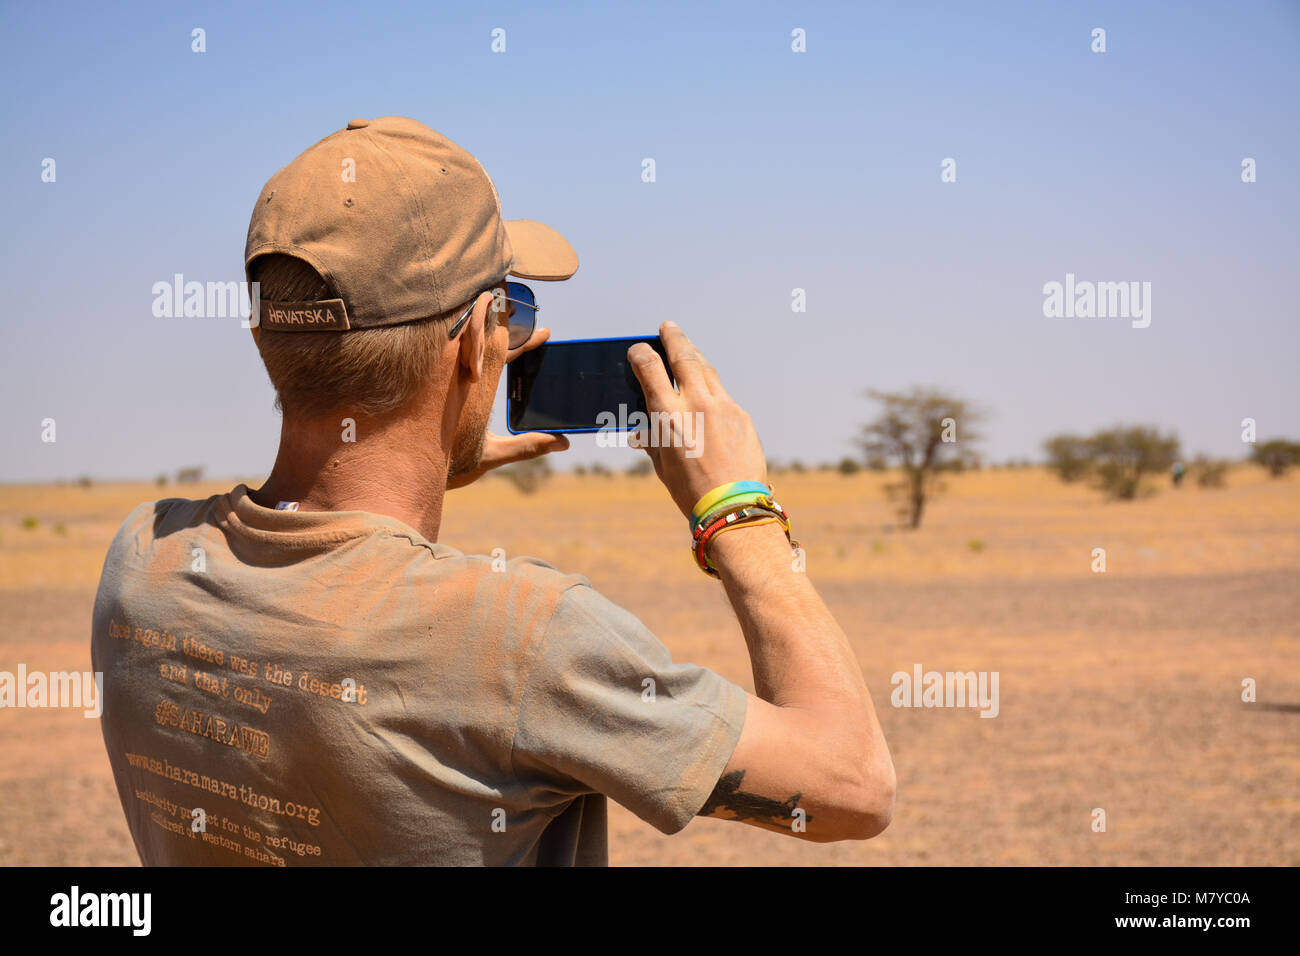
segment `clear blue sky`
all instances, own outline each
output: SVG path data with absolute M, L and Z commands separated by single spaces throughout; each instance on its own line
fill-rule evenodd
M 0 481 L 142 476 L 200 463 L 213 475 L 264 475 L 274 458 L 280 421 L 249 333 L 234 320 L 153 318 L 151 285 L 179 273 L 199 281 L 240 280 L 247 219 L 263 182 L 299 151 L 358 116 L 412 115 L 476 154 L 495 179 L 507 218 L 536 218 L 560 228 L 578 249 L 582 268 L 570 283 L 536 284 L 554 338 L 647 333 L 671 316 L 693 337 L 755 420 L 771 458 L 838 459 L 873 408 L 862 391 L 935 383 L 988 407 L 987 457 L 1036 457 L 1047 434 L 1144 421 L 1178 430 L 1186 451 L 1241 457 L 1240 419 L 1256 417 L 1261 435 L 1300 438 L 1300 3 L 990 3 L 956 4 L 498 4 L 8 4 L 0 12 L 0 77 L 5 91 L 0 166 L 6 200 Z M 1082 279 L 1152 283 L 1152 325 L 1134 330 L 1125 319 L 1046 319 L 1041 288 L 1070 271 Z M 566 460 L 627 465 L 641 452 L 601 449 L 577 435 Z M 1241 183 L 1242 157 L 1257 160 L 1258 183 Z M 807 289 L 808 312 L 791 313 L 792 288 Z M 191 28 L 206 29 L 207 53 L 191 53 Z M 1107 53 L 1090 52 L 1092 28 L 1107 30 Z M 657 183 L 641 182 L 642 157 L 657 160 Z M 944 158 L 956 158 L 958 182 L 939 182 Z M 790 52 L 793 28 L 807 30 L 807 53 Z M 506 53 L 490 52 L 492 28 L 506 29 Z M 57 443 L 40 441 L 43 418 L 57 420 Z M 43 158 L 57 160 L 57 182 L 41 182 Z M 503 396 L 492 427 L 503 431 Z

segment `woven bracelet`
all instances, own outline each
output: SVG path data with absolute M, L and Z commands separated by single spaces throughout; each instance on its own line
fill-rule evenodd
M 713 504 L 705 513 L 691 518 L 690 524 L 692 536 L 696 533 L 700 527 L 708 524 L 718 516 L 751 504 L 762 504 L 770 502 L 772 494 L 768 491 L 743 491 L 728 496 Z
M 695 522 L 692 532 L 692 538 L 701 533 L 701 529 L 707 527 L 726 514 L 751 506 L 766 508 L 774 512 L 784 515 L 784 511 L 771 494 L 766 492 L 762 493 L 746 492 L 717 504 Z
M 733 509 L 722 508 L 712 512 L 696 531 L 692 544 L 692 556 L 701 570 L 713 577 L 720 576 L 707 557 L 707 546 L 718 533 L 742 525 L 777 522 L 781 527 L 793 547 L 797 547 L 790 534 L 788 517 L 775 501 L 768 499 L 771 506 L 753 504 L 741 505 Z
M 706 573 L 714 577 L 720 577 L 708 556 L 708 548 L 717 535 L 736 527 L 775 523 L 781 526 L 793 548 L 797 545 L 790 536 L 788 522 L 774 512 L 755 506 L 751 506 L 735 512 L 709 526 L 706 534 L 702 534 L 693 548 L 693 555 L 698 566 Z

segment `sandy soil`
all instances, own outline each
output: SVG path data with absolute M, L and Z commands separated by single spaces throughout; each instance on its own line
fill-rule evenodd
M 1274 481 L 1244 465 L 1231 471 L 1226 489 L 1168 488 L 1143 501 L 1116 504 L 1036 470 L 989 470 L 954 477 L 917 534 L 894 530 L 880 475 L 778 474 L 771 478 L 808 554 L 808 571 L 853 641 L 894 755 L 900 786 L 893 827 L 872 842 L 813 845 L 730 822 L 700 819 L 670 838 L 611 804 L 612 864 L 851 864 L 1300 865 L 1300 475 Z M 527 553 L 588 576 L 598 588 L 639 616 L 674 652 L 753 689 L 744 642 L 719 586 L 694 569 L 685 548 L 683 522 L 654 478 L 559 476 L 531 497 L 496 478 L 452 493 L 441 539 L 465 551 Z M 230 487 L 234 480 L 160 490 L 150 485 L 0 487 L 0 669 L 88 670 L 89 619 L 105 547 L 125 514 L 141 501 L 177 494 L 198 498 Z M 0 710 L 0 864 L 136 864 L 96 723 L 75 710 Z M 999 672 L 1000 713 L 988 720 L 971 709 L 903 709 L 890 706 L 890 675 L 919 664 L 926 670 Z M 1093 548 L 1106 548 L 1107 573 L 1092 573 Z M 1257 681 L 1258 702 L 1240 700 L 1244 678 Z M 1092 830 L 1094 808 L 1107 812 L 1106 833 Z M 616 512 L 619 534 L 602 532 Z

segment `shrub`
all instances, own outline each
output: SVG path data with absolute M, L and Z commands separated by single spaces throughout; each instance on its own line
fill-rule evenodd
M 1282 439 L 1275 439 L 1256 445 L 1252 451 L 1251 460 L 1265 468 L 1273 478 L 1280 478 L 1292 467 L 1300 463 L 1300 444 Z
M 1204 456 L 1199 456 L 1192 462 L 1192 469 L 1198 485 L 1207 488 L 1222 488 L 1225 484 L 1225 478 L 1230 464 L 1223 460 L 1210 459 Z
M 1137 497 L 1144 475 L 1167 472 L 1179 455 L 1179 441 L 1173 434 L 1161 436 L 1155 427 L 1129 426 L 1100 431 L 1090 438 L 1088 446 L 1095 486 L 1111 497 L 1120 500 L 1131 500 Z
M 496 473 L 507 479 L 524 494 L 533 494 L 549 480 L 553 473 L 550 464 L 542 457 L 514 463 L 497 469 Z
M 1087 438 L 1068 434 L 1055 436 L 1044 442 L 1049 467 L 1064 481 L 1073 482 L 1087 478 L 1097 488 L 1116 500 L 1131 500 L 1138 496 L 1142 481 L 1146 475 L 1168 471 L 1178 457 L 1180 444 L 1174 434 L 1161 435 L 1153 426 L 1118 426 L 1097 432 Z

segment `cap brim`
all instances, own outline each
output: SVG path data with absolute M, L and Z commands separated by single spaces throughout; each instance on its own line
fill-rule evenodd
M 540 222 L 520 219 L 503 221 L 512 248 L 513 256 L 509 274 L 522 278 L 543 281 L 558 281 L 568 279 L 578 270 L 578 256 L 567 240 L 552 228 Z

